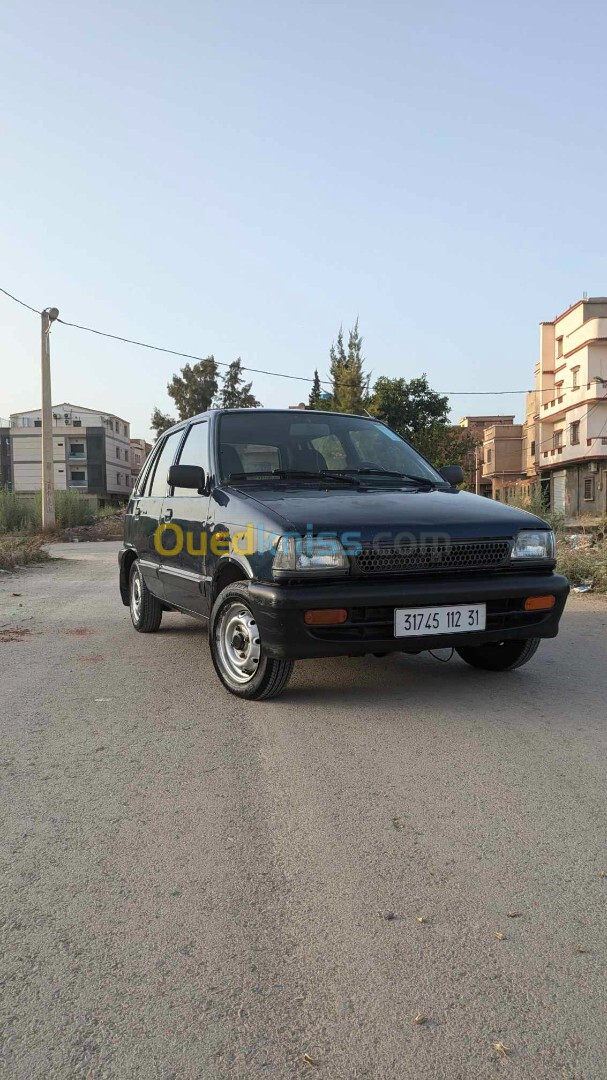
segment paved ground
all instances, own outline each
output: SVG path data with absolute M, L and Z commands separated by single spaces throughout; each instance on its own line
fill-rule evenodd
M 607 887 L 605 685 L 607 602 L 588 597 L 572 600 L 560 639 L 542 646 L 534 662 L 518 673 L 493 675 L 423 657 L 302 662 L 285 697 L 269 704 L 242 704 L 222 691 L 212 672 L 204 629 L 179 615 L 169 615 L 157 636 L 136 635 L 118 598 L 114 544 L 64 545 L 61 561 L 0 580 L 0 629 L 0 646 L 5 884 L 2 957 L 5 1075 L 21 1077 L 219 1078 L 314 1075 L 327 1078 L 598 1080 L 607 1076 L 605 998 Z M 491 1046 L 498 1041 L 513 1049 L 505 1060 Z

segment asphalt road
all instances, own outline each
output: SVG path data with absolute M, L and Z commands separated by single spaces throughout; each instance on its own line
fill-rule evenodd
M 204 628 L 182 616 L 168 614 L 158 635 L 137 635 L 117 594 L 116 543 L 62 545 L 60 561 L 0 579 L 0 710 L 2 715 L 3 907 L 1 970 L 5 1076 L 30 1077 L 208 1078 L 317 1076 L 327 1078 L 598 1080 L 607 1076 L 605 985 L 607 941 L 606 763 L 606 601 L 588 596 L 571 600 L 559 639 L 543 644 L 530 666 L 502 676 L 424 657 L 300 662 L 285 697 L 271 703 L 243 704 L 222 690 L 212 671 Z M 502 1058 L 495 1042 L 512 1049 Z

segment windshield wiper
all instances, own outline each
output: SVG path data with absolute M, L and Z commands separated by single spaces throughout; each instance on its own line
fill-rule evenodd
M 364 467 L 342 470 L 346 473 L 355 473 L 363 475 L 383 475 L 403 479 L 426 486 L 435 487 L 437 483 L 429 478 L 385 469 L 380 467 L 374 468 Z
M 351 486 L 359 487 L 362 483 L 354 477 L 326 470 L 318 471 L 288 470 L 277 469 L 273 470 L 245 472 L 231 472 L 227 478 L 227 482 L 238 482 L 250 479 L 276 479 L 283 480 L 298 479 L 327 480 L 338 483 L 345 483 Z

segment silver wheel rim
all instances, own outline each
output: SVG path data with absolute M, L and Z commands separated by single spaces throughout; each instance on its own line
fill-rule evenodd
M 251 612 L 240 603 L 235 602 L 228 605 L 221 614 L 216 632 L 216 642 L 220 660 L 225 672 L 234 681 L 240 684 L 245 684 L 251 681 L 258 669 L 261 656 L 261 647 L 258 626 Z
M 142 599 L 142 586 L 140 573 L 138 569 L 133 576 L 131 587 L 131 597 L 130 604 L 132 617 L 134 621 L 139 621 L 141 615 Z

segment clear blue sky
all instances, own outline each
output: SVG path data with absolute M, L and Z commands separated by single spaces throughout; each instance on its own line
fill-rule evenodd
M 0 284 L 38 307 L 57 304 L 64 318 L 226 361 L 240 354 L 244 363 L 299 374 L 325 373 L 328 347 L 339 326 L 359 319 L 373 375 L 414 376 L 425 370 L 437 390 L 531 387 L 540 320 L 552 318 L 583 294 L 607 295 L 606 7 L 595 0 L 581 8 L 560 2 L 462 3 L 256 2 L 35 2 L 4 1 L 0 10 L 2 119 Z M 164 387 L 177 365 L 174 360 L 58 327 L 53 334 L 53 398 L 102 408 L 132 419 L 133 434 L 146 435 L 152 405 L 170 408 Z M 0 416 L 39 401 L 37 318 L 0 296 Z M 304 385 L 255 376 L 254 388 L 265 405 L 286 406 L 308 395 Z M 454 418 L 466 412 L 520 411 L 522 398 L 461 398 L 451 399 Z

